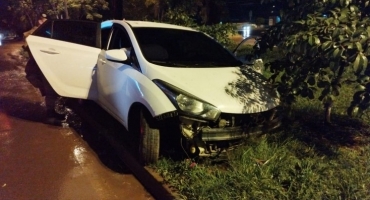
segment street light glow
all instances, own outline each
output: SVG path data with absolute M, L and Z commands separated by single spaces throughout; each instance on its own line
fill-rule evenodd
M 243 29 L 243 38 L 246 38 L 250 36 L 250 26 L 244 26 Z

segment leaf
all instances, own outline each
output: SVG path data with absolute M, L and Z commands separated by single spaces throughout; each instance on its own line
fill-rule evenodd
M 339 60 L 337 59 L 341 56 L 340 52 L 340 49 L 338 48 L 334 50 L 332 57 L 336 60 Z
M 301 25 L 305 24 L 305 21 L 301 20 L 299 21 L 294 21 L 294 23 L 299 24 L 303 24 Z
M 350 106 L 347 110 L 347 112 L 348 116 L 353 117 L 353 116 L 357 116 L 359 108 L 358 106 Z
M 324 51 L 331 47 L 332 43 L 332 41 L 328 41 L 324 42 L 321 46 L 322 50 Z
M 360 64 L 361 56 L 359 53 L 356 58 L 354 63 L 353 64 L 353 71 L 354 69 L 355 73 L 359 73 L 360 70 L 361 72 L 361 69 L 359 69 Z
M 366 87 L 363 85 L 357 85 L 355 89 L 361 91 L 365 91 Z
M 331 10 L 332 11 L 330 11 L 334 18 L 336 19 L 338 17 L 336 12 Z M 336 0 L 332 0 L 332 4 L 336 3 Z
M 350 7 L 350 11 L 353 12 L 355 11 L 355 8 L 352 4 Z
M 368 62 L 368 61 L 367 57 L 362 54 L 364 53 L 359 53 L 357 56 L 353 65 L 354 66 L 353 70 L 354 69 L 356 74 L 358 74 L 362 73 L 363 69 L 367 68 Z
M 310 36 L 308 42 L 312 47 L 313 44 L 313 36 Z
M 349 49 L 353 49 L 354 47 L 354 45 L 351 41 L 348 45 L 347 43 L 347 48 Z M 345 43 L 345 45 L 346 45 L 346 44 Z
M 360 42 L 357 42 L 355 43 L 357 48 L 359 51 L 363 51 L 362 46 Z

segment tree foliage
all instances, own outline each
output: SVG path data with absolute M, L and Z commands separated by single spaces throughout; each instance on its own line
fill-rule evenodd
M 282 96 L 285 103 L 289 105 L 299 96 L 312 99 L 317 98 L 322 101 L 326 108 L 326 120 L 330 123 L 330 110 L 335 99 L 340 95 L 340 91 L 343 84 L 357 84 L 357 89 L 353 95 L 353 100 L 348 109 L 348 115 L 360 114 L 370 106 L 370 69 L 368 60 L 370 55 L 370 33 L 369 4 L 369 0 L 280 0 L 280 3 L 285 4 L 281 13 L 282 22 L 270 28 L 266 35 L 262 37 L 262 42 L 261 46 L 265 49 L 276 45 L 284 55 L 282 59 L 269 63 L 267 67 L 269 68 L 272 74 L 271 79 Z M 315 96 L 318 90 L 320 95 Z
M 100 11 L 108 9 L 108 2 L 104 0 L 24 0 L 16 1 L 12 0 L 14 1 L 9 1 L 9 5 L 8 10 L 13 14 L 14 18 L 18 18 L 20 23 L 25 27 L 29 28 L 35 26 L 37 23 L 38 18 L 42 13 L 46 13 L 50 18 L 62 18 L 79 19 L 98 20 L 102 18 Z
M 233 25 L 228 23 L 222 24 L 220 20 L 214 18 L 212 13 L 218 13 L 217 16 L 222 16 L 225 12 L 219 9 L 224 6 L 224 1 L 220 0 L 213 1 L 207 0 L 135 0 L 125 2 L 125 11 L 124 9 L 125 16 L 130 16 L 125 19 L 146 20 L 155 21 L 173 24 L 195 28 L 208 34 L 223 45 L 229 45 L 231 41 L 228 37 L 231 34 L 235 34 L 237 28 Z
M 47 9 L 48 14 L 56 18 L 63 16 L 66 18 L 75 19 L 99 20 L 103 17 L 100 13 L 103 10 L 108 10 L 108 2 L 105 0 L 49 0 L 48 5 L 49 3 L 48 11 Z
M 225 9 L 225 0 L 131 0 L 129 1 L 124 1 L 124 5 L 123 7 L 124 11 L 125 19 L 142 20 L 150 20 L 165 21 L 169 14 L 175 15 L 178 10 L 181 14 L 185 14 L 194 20 L 199 24 L 205 24 L 209 25 L 220 22 L 227 14 L 227 9 Z
M 19 1 L 9 1 L 8 11 L 10 11 L 14 17 L 12 18 L 18 18 L 21 24 L 25 27 L 32 27 L 36 25 L 38 17 L 44 11 L 44 7 L 45 1 L 29 0 L 23 0 Z

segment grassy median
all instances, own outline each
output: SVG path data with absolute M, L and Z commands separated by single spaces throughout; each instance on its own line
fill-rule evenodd
M 243 145 L 227 154 L 227 159 L 222 162 L 212 162 L 212 160 L 194 161 L 189 159 L 181 161 L 174 161 L 168 158 L 163 158 L 152 168 L 163 176 L 165 184 L 170 185 L 179 195 L 181 199 L 300 199 L 370 199 L 370 114 L 366 114 L 361 118 L 352 118 L 346 115 L 346 110 L 352 98 L 352 88 L 348 86 L 343 86 L 341 94 L 336 100 L 332 113 L 332 125 L 324 124 L 324 112 L 322 103 L 317 100 L 311 100 L 300 98 L 294 103 L 291 111 L 285 117 L 282 129 L 274 133 L 268 133 L 246 139 Z
M 247 139 L 244 145 L 228 153 L 228 160 L 220 163 L 216 163 L 209 161 L 195 163 L 191 160 L 175 161 L 163 158 L 153 167 L 158 172 L 164 177 L 165 183 L 170 185 L 175 191 L 179 193 L 182 199 L 370 199 L 370 131 L 367 119 L 353 119 L 343 114 L 339 106 L 333 114 L 333 125 L 329 126 L 322 123 L 323 116 L 320 102 L 315 102 L 299 99 L 294 106 L 294 118 L 288 119 L 280 132 L 263 135 Z

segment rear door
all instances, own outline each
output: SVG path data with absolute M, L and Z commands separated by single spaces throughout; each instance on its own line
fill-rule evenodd
M 89 99 L 95 99 L 97 92 L 95 84 L 95 78 L 94 74 L 98 55 L 101 51 L 100 46 L 100 23 L 88 21 L 54 20 L 48 20 L 31 35 L 27 37 L 27 42 L 30 48 L 32 54 L 41 70 L 48 81 L 55 91 L 60 95 L 66 97 Z

